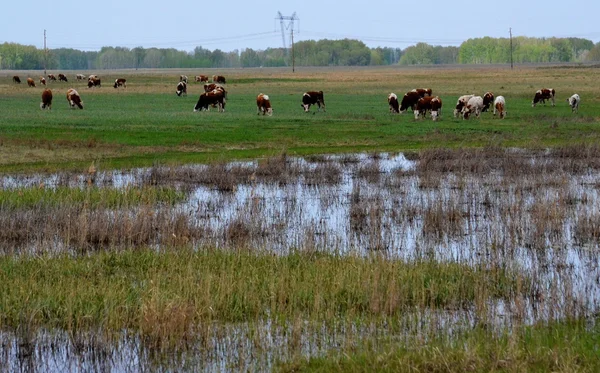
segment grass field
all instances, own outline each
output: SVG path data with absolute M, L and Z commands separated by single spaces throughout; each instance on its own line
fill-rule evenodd
M 488 145 L 542 147 L 568 143 L 598 140 L 597 126 L 600 116 L 600 94 L 596 91 L 600 78 L 600 70 L 593 68 L 500 68 L 463 67 L 410 69 L 393 68 L 351 69 L 300 69 L 294 73 L 278 69 L 222 70 L 227 79 L 228 99 L 225 113 L 210 112 L 196 113 L 192 110 L 202 88 L 198 83 L 190 82 L 187 97 L 177 97 L 174 92 L 180 71 L 126 71 L 99 73 L 105 85 L 99 89 L 88 89 L 83 82 L 50 83 L 54 96 L 53 111 L 39 111 L 42 87 L 31 88 L 11 83 L 12 71 L 0 76 L 0 170 L 11 171 L 76 168 L 98 159 L 105 168 L 125 168 L 156 163 L 174 164 L 255 157 L 283 153 L 300 155 L 319 153 L 370 151 L 404 151 L 435 147 L 478 147 Z M 443 119 L 435 123 L 430 120 L 414 121 L 412 114 L 392 115 L 388 113 L 387 94 L 392 91 L 400 95 L 415 87 L 431 87 L 444 101 Z M 459 95 L 470 93 L 482 94 L 487 91 L 506 96 L 508 115 L 506 120 L 493 120 L 491 113 L 484 113 L 481 119 L 466 121 L 452 117 L 452 110 Z M 327 113 L 304 113 L 300 106 L 301 94 L 308 90 L 324 90 Z M 557 90 L 557 107 L 530 107 L 535 90 L 551 86 Z M 265 118 L 256 115 L 255 97 L 260 91 L 270 95 L 274 109 L 273 117 Z M 78 88 L 86 108 L 82 111 L 69 109 L 64 95 L 68 87 Z M 565 99 L 577 91 L 582 98 L 580 113 L 572 116 Z M 116 77 L 127 77 L 128 89 L 114 89 L 110 83 Z M 22 77 L 40 75 L 17 71 Z M 201 72 L 187 71 L 189 77 Z

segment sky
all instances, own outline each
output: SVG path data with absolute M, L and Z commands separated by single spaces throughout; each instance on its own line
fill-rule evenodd
M 172 48 L 191 51 L 198 45 L 210 50 L 219 49 L 226 51 L 252 49 L 259 50 L 282 47 L 283 43 L 278 12 L 285 16 L 297 15 L 294 27 L 294 41 L 350 38 L 361 40 L 370 47 L 384 47 L 405 48 L 421 41 L 434 45 L 458 46 L 467 39 L 487 36 L 496 37 L 508 37 L 510 27 L 514 36 L 543 37 L 578 37 L 590 39 L 595 43 L 600 42 L 600 30 L 597 26 L 600 12 L 600 0 L 581 0 L 574 2 L 517 0 L 466 2 L 429 0 L 409 3 L 397 0 L 356 0 L 252 1 L 234 0 L 210 2 L 206 1 L 106 0 L 91 4 L 87 2 L 35 0 L 5 1 L 2 7 L 3 15 L 0 25 L 0 43 L 13 42 L 43 48 L 44 34 L 46 29 L 48 48 L 72 48 L 82 50 L 98 50 L 104 46 Z M 284 21 L 286 45 L 290 45 L 289 21 Z

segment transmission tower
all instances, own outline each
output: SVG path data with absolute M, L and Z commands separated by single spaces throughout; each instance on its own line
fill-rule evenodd
M 286 30 L 289 30 L 290 34 L 290 42 L 292 54 L 292 59 L 291 57 L 292 62 L 293 70 L 295 65 L 294 54 L 294 48 L 293 50 L 294 44 L 293 40 L 294 34 L 294 22 L 299 20 L 295 12 L 290 16 L 283 16 L 279 10 L 277 18 L 280 22 L 282 39 L 284 51 L 287 53 L 286 38 Z

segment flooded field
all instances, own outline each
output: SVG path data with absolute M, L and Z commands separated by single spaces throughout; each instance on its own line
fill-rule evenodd
M 483 324 L 494 331 L 509 330 L 516 326 L 572 319 L 594 319 L 600 311 L 600 148 L 581 146 L 540 151 L 493 148 L 474 150 L 432 150 L 409 156 L 401 154 L 360 154 L 298 158 L 283 156 L 251 162 L 176 167 L 160 166 L 128 172 L 94 172 L 28 176 L 16 175 L 0 178 L 0 249 L 3 256 L 83 256 L 105 251 L 122 251 L 145 248 L 161 251 L 182 247 L 198 251 L 211 250 L 255 252 L 283 256 L 298 252 L 356 257 L 379 257 L 404 263 L 441 263 L 463 265 L 469 268 L 518 274 L 519 288 L 507 295 L 475 294 L 475 300 L 462 307 L 412 307 L 410 311 L 374 318 L 334 318 L 329 323 L 299 318 L 276 322 L 264 317 L 250 323 L 215 322 L 194 326 L 193 338 L 169 348 L 152 348 L 136 331 L 125 331 L 104 341 L 102 332 L 75 335 L 59 330 L 8 330 L 0 334 L 6 370 L 37 371 L 137 370 L 141 367 L 200 367 L 207 370 L 271 369 L 274 363 L 297 356 L 312 357 L 372 340 L 401 344 L 442 334 L 450 336 Z

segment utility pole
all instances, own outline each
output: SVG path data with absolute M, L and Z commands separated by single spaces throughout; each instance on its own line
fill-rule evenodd
M 509 28 L 510 42 L 510 55 L 511 71 L 513 68 L 513 51 L 512 34 L 512 28 Z
M 291 44 L 292 62 L 292 71 L 295 72 L 295 62 L 294 45 L 294 31 L 292 27 L 291 34 Z
M 299 20 L 299 19 L 296 15 L 295 11 L 292 16 L 283 16 L 281 12 L 278 11 L 278 15 L 276 19 L 280 20 L 281 29 L 283 45 L 284 50 L 287 51 L 285 33 L 285 29 L 290 29 L 291 48 L 291 52 L 292 56 L 291 57 L 292 61 L 293 73 L 295 70 L 294 47 L 293 35 L 294 31 L 294 21 Z M 288 21 L 287 26 L 284 25 L 284 21 Z
M 47 70 L 46 72 L 47 64 L 47 54 L 46 37 L 46 31 L 44 28 L 44 78 L 47 74 Z

